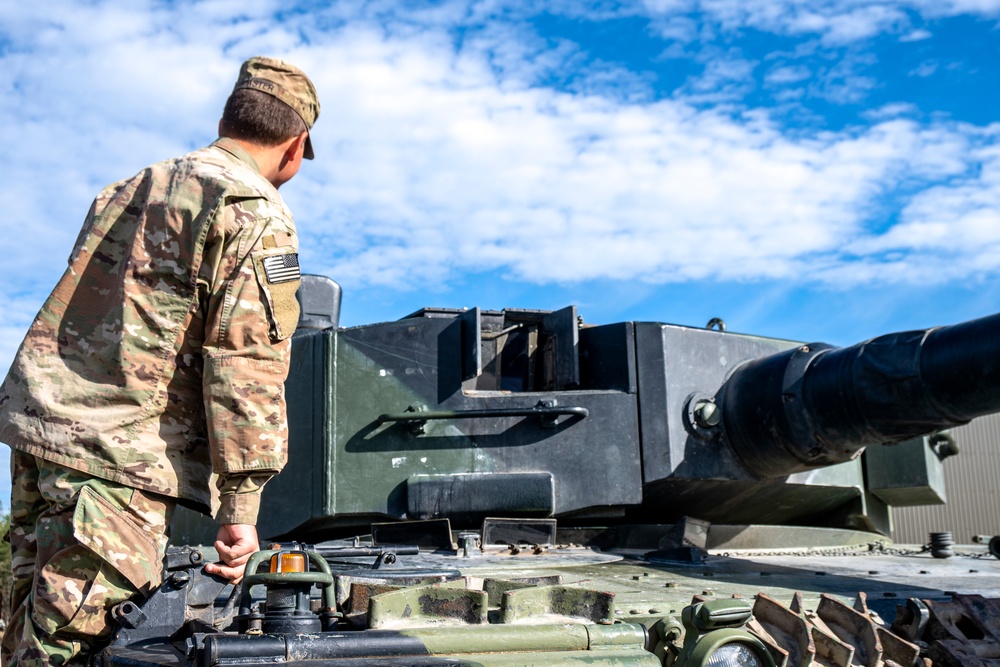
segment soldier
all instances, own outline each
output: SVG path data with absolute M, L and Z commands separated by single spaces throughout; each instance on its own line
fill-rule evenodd
M 219 124 L 220 139 L 204 149 L 146 168 L 133 177 L 106 187 L 93 202 L 64 274 L 33 323 L 0 390 L 0 440 L 12 446 L 11 544 L 13 577 L 12 612 L 2 644 L 3 665 L 83 665 L 113 630 L 111 608 L 121 601 L 144 595 L 161 583 L 161 565 L 171 514 L 177 502 L 210 514 L 210 473 L 216 473 L 219 496 L 217 548 L 222 562 L 205 566 L 208 571 L 239 582 L 249 555 L 258 549 L 256 524 L 261 487 L 285 464 L 287 429 L 283 389 L 298 311 L 295 295 L 300 278 L 294 223 L 276 188 L 295 176 L 303 158 L 314 158 L 309 133 L 320 111 L 314 86 L 303 72 L 282 60 L 258 57 L 245 61 Z

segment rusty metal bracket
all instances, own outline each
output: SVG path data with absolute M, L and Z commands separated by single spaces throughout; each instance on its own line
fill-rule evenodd
M 536 621 L 539 617 L 554 616 L 600 624 L 614 624 L 614 593 L 564 586 L 544 586 L 509 590 L 504 593 L 501 600 L 500 623 L 516 623 L 522 621 Z
M 369 628 L 386 628 L 418 621 L 424 624 L 446 623 L 483 624 L 487 622 L 488 606 L 488 596 L 484 591 L 466 590 L 464 580 L 440 584 L 402 589 L 372 596 L 369 601 Z

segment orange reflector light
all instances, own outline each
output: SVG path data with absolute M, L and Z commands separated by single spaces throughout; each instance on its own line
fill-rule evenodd
M 276 554 L 270 558 L 270 572 L 306 572 L 306 559 L 304 554 L 298 553 L 285 553 L 283 554 Z

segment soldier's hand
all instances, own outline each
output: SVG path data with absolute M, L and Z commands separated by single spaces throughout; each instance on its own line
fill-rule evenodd
M 216 541 L 214 545 L 219 554 L 221 563 L 206 564 L 205 569 L 208 573 L 220 575 L 228 579 L 235 584 L 240 582 L 243 577 L 246 563 L 251 555 L 259 550 L 257 531 L 255 526 L 247 524 L 222 524 L 219 529 Z

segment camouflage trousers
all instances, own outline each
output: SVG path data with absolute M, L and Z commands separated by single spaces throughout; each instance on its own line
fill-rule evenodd
M 166 545 L 166 531 L 176 501 L 90 476 L 14 450 L 11 461 L 12 484 L 10 540 L 13 581 L 10 599 L 11 614 L 0 647 L 3 666 L 88 665 L 91 655 L 109 638 L 114 626 L 111 610 L 117 603 L 146 595 L 161 582 L 163 553 Z

